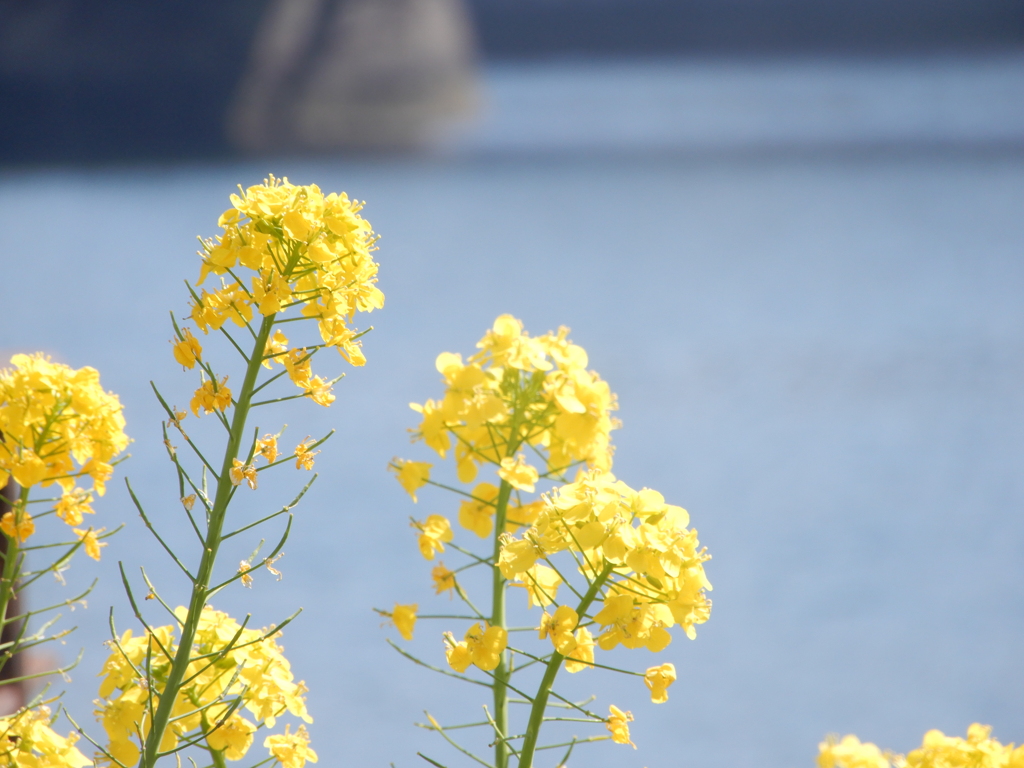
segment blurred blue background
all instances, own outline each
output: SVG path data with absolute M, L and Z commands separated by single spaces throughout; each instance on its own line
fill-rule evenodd
M 320 764 L 417 765 L 417 749 L 453 766 L 466 763 L 430 734 L 411 725 L 426 707 L 446 720 L 479 718 L 479 696 L 397 657 L 371 608 L 418 601 L 422 610 L 439 608 L 407 517 L 455 513 L 455 499 L 424 489 L 416 506 L 384 469 L 390 457 L 427 458 L 407 437 L 417 417 L 406 405 L 442 393 L 433 361 L 439 351 L 468 351 L 498 313 L 515 313 L 534 334 L 566 324 L 621 400 L 615 471 L 634 487 L 651 486 L 687 509 L 711 554 L 714 612 L 692 643 L 680 635 L 662 656 L 680 671 L 669 702 L 655 707 L 635 679 L 590 672 L 568 677 L 566 690 L 634 711 L 636 751 L 609 743 L 582 748 L 573 761 L 598 766 L 809 767 L 826 732 L 851 733 L 898 751 L 911 750 L 930 727 L 961 735 L 972 721 L 988 722 L 1002 741 L 1024 741 L 1024 514 L 1024 263 L 1024 51 L 1012 6 L 947 4 L 922 26 L 908 2 L 904 27 L 872 5 L 802 14 L 800 3 L 720 6 L 641 4 L 648 26 L 623 27 L 624 7 L 608 1 L 584 9 L 577 2 L 477 5 L 460 87 L 471 96 L 426 134 L 396 133 L 388 145 L 281 137 L 278 144 L 233 144 L 195 108 L 175 119 L 208 132 L 170 149 L 144 130 L 93 143 L 52 119 L 51 130 L 78 136 L 84 146 L 7 143 L 0 180 L 0 246 L 5 288 L 0 353 L 41 350 L 72 366 L 93 365 L 125 404 L 133 456 L 122 468 L 172 540 L 189 545 L 148 379 L 183 406 L 196 383 L 170 359 L 168 310 L 186 312 L 183 280 L 198 274 L 195 235 L 210 236 L 235 184 L 258 184 L 268 171 L 368 200 L 366 214 L 379 234 L 384 310 L 371 316 L 365 369 L 349 370 L 332 409 L 294 402 L 260 420 L 267 431 L 287 422 L 289 439 L 338 429 L 316 462 L 321 477 L 300 508 L 279 583 L 263 573 L 252 590 L 228 589 L 214 604 L 265 625 L 305 606 L 282 640 L 298 677 L 306 679 Z M 186 600 L 185 587 L 147 534 L 118 481 L 98 506 L 98 525 L 128 522 L 99 565 L 77 561 L 70 575 L 100 574 L 100 588 L 65 620 L 81 628 L 59 651 L 65 660 L 87 649 L 64 701 L 88 721 L 112 603 L 119 627 L 131 626 L 115 563 L 144 564 L 175 604 Z M 306 477 L 288 472 L 239 498 L 242 520 L 270 510 Z M 441 626 L 420 623 L 413 647 L 435 663 L 442 661 Z M 22 107 L 3 114 L 29 138 L 41 113 Z M 74 86 L 96 121 L 125 126 L 111 111 Z M 52 90 L 7 71 L 9 80 L 53 105 Z M 67 598 L 72 588 L 47 582 L 30 599 Z M 261 20 L 247 17 L 235 45 L 244 53 Z M 253 547 L 247 540 L 224 558 L 225 573 Z M 633 652 L 620 661 L 644 669 L 651 655 Z

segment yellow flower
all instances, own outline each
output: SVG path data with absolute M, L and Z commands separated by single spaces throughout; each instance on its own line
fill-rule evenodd
M 278 456 L 277 435 L 267 434 L 262 438 L 257 440 L 255 446 L 254 452 L 264 458 L 269 463 L 273 463 Z
M 286 712 L 311 723 L 305 704 L 306 687 L 302 681 L 295 682 L 289 664 L 277 642 L 280 633 L 267 637 L 269 631 L 245 628 L 229 616 L 206 606 L 200 615 L 192 652 L 196 658 L 218 658 L 216 665 L 203 664 L 191 670 L 174 708 L 175 725 L 166 732 L 164 749 L 173 747 L 177 740 L 202 736 L 202 713 L 214 704 L 207 721 L 224 715 L 219 706 L 242 707 L 252 715 L 257 723 L 272 729 L 277 718 Z M 166 669 L 175 653 L 174 628 L 165 625 L 136 639 L 127 631 L 115 645 L 111 643 L 111 654 L 103 668 L 104 679 L 100 687 L 100 713 L 114 753 L 115 748 L 127 757 L 131 752 L 138 727 L 146 727 L 147 700 L 152 693 L 141 684 L 136 670 L 149 661 L 155 670 Z M 235 748 L 242 749 L 247 728 L 237 722 L 223 737 Z M 164 679 L 156 672 L 153 694 L 162 695 Z M 183 622 L 188 610 L 180 606 L 174 613 Z
M 499 557 L 499 568 L 506 579 L 514 579 L 530 570 L 539 558 L 545 556 L 543 552 L 534 541 L 525 538 L 521 540 L 511 539 L 504 542 Z
M 542 616 L 539 631 L 539 639 L 550 637 L 556 651 L 564 656 L 568 655 L 576 648 L 576 640 L 573 634 L 579 621 L 579 617 L 575 610 L 566 604 L 557 608 L 552 616 L 545 611 Z
M 413 632 L 417 617 L 416 613 L 418 608 L 418 604 L 401 605 L 396 603 L 393 612 L 389 614 L 392 619 L 392 623 L 406 641 L 411 641 L 413 637 Z
M 536 520 L 541 511 L 545 508 L 545 502 L 541 499 L 521 506 L 509 505 L 506 518 L 506 531 L 510 533 L 514 533 L 522 526 L 531 526 Z
M 333 394 L 330 384 L 319 376 L 314 376 L 308 382 L 305 387 L 307 396 L 320 406 L 328 407 L 334 402 L 336 398 Z
M 627 594 L 607 597 L 601 611 L 594 616 L 594 620 L 605 628 L 598 640 L 598 645 L 604 650 L 611 650 L 620 643 L 631 649 L 645 647 L 655 653 L 659 652 L 671 643 L 671 635 L 663 626 L 672 624 L 673 618 L 670 610 L 666 605 L 645 603 L 640 605 L 635 605 L 633 596 Z
M 229 471 L 230 479 L 233 485 L 238 486 L 245 480 L 251 489 L 257 488 L 257 469 L 251 464 L 245 464 L 237 458 L 233 460 L 233 466 Z
M 356 332 L 345 325 L 345 318 L 336 317 L 320 322 L 320 328 L 321 336 L 326 345 L 335 347 L 346 361 L 356 367 L 365 365 L 366 359 L 362 350 L 362 340 L 356 337 Z
M 842 740 L 837 742 L 834 736 L 829 735 L 825 741 L 819 744 L 819 754 L 817 760 L 819 768 L 890 768 L 890 762 L 886 755 L 873 743 L 861 743 L 857 737 L 853 735 L 844 736 Z
M 99 461 L 95 458 L 89 458 L 82 467 L 82 473 L 89 475 L 93 482 L 93 488 L 96 493 L 102 497 L 105 493 L 105 485 L 107 480 L 109 480 L 113 473 L 113 466 L 105 462 Z
M 894 764 L 903 764 L 908 768 L 962 768 L 967 765 L 973 768 L 1020 768 L 1024 763 L 1024 746 L 1014 749 L 1013 745 L 1004 745 L 991 737 L 991 726 L 974 723 L 968 727 L 966 738 L 947 736 L 937 729 L 930 730 L 924 735 L 921 747 L 908 753 L 905 760 L 893 759 Z M 850 768 L 862 768 L 859 764 Z M 892 757 L 886 752 L 885 758 Z
M 199 412 L 200 408 L 206 413 L 211 413 L 215 410 L 225 411 L 227 407 L 231 404 L 232 396 L 231 390 L 225 386 L 228 377 L 226 376 L 218 383 L 208 380 L 204 381 L 201 387 L 196 390 L 190 404 L 193 415 L 200 416 Z
M 444 542 L 452 541 L 453 535 L 449 520 L 442 515 L 429 515 L 424 522 L 414 522 L 414 526 L 421 532 L 418 541 L 419 550 L 425 559 L 432 560 L 437 552 L 444 552 Z
M 507 632 L 503 627 L 487 625 L 481 626 L 478 622 L 468 630 L 463 641 L 456 643 L 451 633 L 445 633 L 446 654 L 449 665 L 456 671 L 462 673 L 472 664 L 485 671 L 492 671 L 498 666 L 501 656 L 507 645 Z
M 418 431 L 414 432 L 414 437 L 421 439 L 443 459 L 451 445 L 443 413 L 438 409 L 438 405 L 432 399 L 421 405 L 414 403 L 409 404 L 410 408 L 417 412 L 422 414 L 423 418 Z
M 531 339 L 518 319 L 503 314 L 476 346 L 481 350 L 464 361 L 460 355 L 446 352 L 438 356 L 435 366 L 445 379 L 446 391 L 440 402 L 432 400 L 410 406 L 422 414 L 422 422 L 413 437 L 423 440 L 443 458 L 455 437 L 457 474 L 461 482 L 471 483 L 481 462 L 500 464 L 502 447 L 525 441 L 538 451 L 546 450 L 547 471 L 560 475 L 579 463 L 608 472 L 612 463 L 611 431 L 620 425 L 610 414 L 617 408 L 615 396 L 597 374 L 587 370 L 586 351 L 567 340 L 568 328 Z M 502 477 L 516 487 L 530 490 L 538 478 L 512 458 L 504 465 Z M 511 434 L 514 426 L 520 434 Z
M 412 498 L 414 502 L 417 502 L 416 490 L 428 483 L 430 476 L 431 464 L 424 462 L 418 462 L 395 458 L 387 468 L 395 473 L 398 481 Z
M 98 372 L 89 366 L 76 370 L 54 362 L 40 354 L 31 355 L 17 354 L 10 359 L 13 368 L 0 370 L 0 468 L 0 485 L 11 475 L 23 488 L 57 482 L 65 493 L 72 491 L 78 477 L 88 474 L 93 480 L 93 491 L 102 496 L 112 469 L 110 462 L 128 446 L 129 438 L 125 435 L 122 407 L 117 397 L 101 389 Z
M 177 362 L 187 369 L 192 369 L 197 361 L 201 360 L 202 348 L 199 342 L 192 334 L 189 328 L 182 328 L 182 339 L 174 344 L 173 349 L 173 356 Z
M 439 564 L 432 569 L 431 575 L 434 582 L 435 593 L 439 595 L 444 591 L 453 592 L 456 586 L 456 580 L 455 573 L 444 566 L 443 562 L 439 562 Z
M 318 759 L 316 752 L 309 748 L 309 737 L 304 725 L 300 725 L 294 735 L 289 733 L 290 726 L 286 726 L 285 734 L 277 734 L 269 736 L 265 739 L 263 746 L 268 749 L 272 757 L 281 763 L 282 768 L 303 768 L 306 762 L 316 763 Z
M 47 464 L 31 449 L 23 448 L 18 457 L 13 459 L 8 465 L 9 474 L 23 487 L 28 487 L 38 484 L 46 478 L 48 469 Z
M 186 510 L 190 512 L 194 506 L 197 497 L 195 493 L 194 493 L 182 498 L 181 501 Z
M 24 708 L 11 715 L 0 717 L 0 732 L 3 736 L 4 747 L 0 752 L 0 765 L 13 767 L 40 768 L 83 768 L 93 765 L 93 761 L 87 758 L 74 746 L 78 739 L 77 734 L 71 733 L 64 739 L 49 727 L 54 720 L 48 707 L 41 706 L 33 709 Z
M 229 760 L 235 761 L 243 758 L 251 745 L 256 726 L 235 711 L 221 724 L 218 720 L 217 727 L 208 734 L 207 742 L 211 749 L 224 752 L 224 757 Z M 215 716 L 214 712 L 219 708 L 211 708 L 211 715 Z M 223 712 L 224 708 L 222 706 L 219 711 Z
M 92 493 L 76 487 L 72 492 L 65 492 L 54 508 L 57 516 L 69 525 L 80 525 L 83 520 L 83 514 L 95 514 L 91 506 L 93 499 Z
M 544 607 L 552 604 L 556 598 L 558 589 L 562 582 L 561 578 L 555 570 L 542 564 L 537 564 L 518 576 L 522 579 L 522 583 L 515 583 L 511 586 L 525 587 L 528 598 L 528 608 L 532 608 L 536 605 Z
M 252 290 L 253 298 L 257 305 L 259 312 L 264 316 L 274 314 L 282 310 L 282 305 L 292 300 L 292 291 L 287 282 L 278 274 L 252 278 Z
M 299 186 L 271 176 L 261 185 L 252 186 L 231 198 L 232 207 L 217 222 L 224 232 L 217 238 L 204 241 L 199 283 L 210 274 L 225 275 L 242 267 L 253 271 L 251 296 L 237 282 L 210 294 L 205 291 L 193 307 L 192 316 L 203 331 L 219 328 L 228 317 L 236 322 L 251 317 L 253 308 L 266 317 L 287 310 L 290 304 L 300 304 L 302 316 L 316 320 L 326 345 L 337 347 L 342 356 L 356 366 L 364 362 L 355 330 L 348 326 L 356 312 L 368 312 L 383 307 L 384 296 L 376 286 L 378 266 L 370 257 L 377 240 L 369 223 L 359 213 L 363 205 L 341 193 L 324 195 L 316 185 Z
M 513 488 L 531 493 L 535 492 L 535 484 L 539 477 L 537 470 L 525 462 L 524 456 L 520 453 L 515 459 L 508 457 L 502 459 L 498 473 L 499 477 L 509 483 Z
M 309 449 L 314 442 L 308 437 L 296 447 L 294 452 L 296 459 L 296 469 L 303 468 L 307 470 L 312 470 L 314 463 L 314 458 L 320 451 L 311 452 Z
M 576 647 L 569 653 L 565 663 L 566 670 L 571 674 L 591 667 L 595 657 L 594 650 L 594 638 L 586 627 L 580 627 L 576 633 Z
M 481 538 L 489 536 L 493 528 L 493 517 L 495 513 L 495 504 L 500 490 L 491 483 L 481 482 L 472 491 L 472 499 L 461 502 L 459 510 L 459 522 L 461 526 L 473 532 Z
M 27 510 L 7 511 L 0 520 L 0 531 L 20 543 L 23 542 L 33 534 L 35 530 L 35 526 L 32 518 Z
M 273 362 L 282 363 L 282 355 L 288 351 L 288 338 L 284 335 L 280 329 L 277 329 L 272 336 L 267 339 L 262 362 L 263 367 L 271 369 Z
M 676 679 L 676 671 L 673 663 L 665 663 L 659 666 L 648 668 L 644 677 L 644 681 L 651 694 L 652 703 L 665 703 L 668 699 L 667 689 Z
M 72 529 L 82 542 L 87 555 L 98 562 L 101 558 L 101 548 L 108 545 L 104 542 L 100 542 L 98 538 L 98 534 L 102 533 L 107 529 L 101 528 L 97 530 L 91 529 L 80 529 L 76 528 Z
M 289 351 L 287 355 L 283 356 L 281 360 L 287 371 L 289 378 L 298 386 L 302 388 L 307 388 L 312 377 L 310 352 L 309 354 L 305 348 L 297 348 Z
M 623 711 L 614 705 L 610 705 L 610 714 L 606 721 L 606 728 L 612 735 L 611 737 L 613 742 L 623 744 L 628 744 L 632 746 L 636 749 L 636 745 L 630 740 L 628 722 L 632 722 L 634 719 L 630 711 Z

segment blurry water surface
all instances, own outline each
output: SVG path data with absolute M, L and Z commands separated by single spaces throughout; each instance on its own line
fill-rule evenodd
M 316 462 L 321 477 L 302 505 L 279 583 L 262 574 L 251 592 L 229 589 L 215 604 L 263 626 L 305 606 L 282 640 L 298 676 L 308 682 L 313 738 L 323 764 L 418 766 L 418 749 L 452 766 L 465 764 L 437 739 L 411 725 L 426 707 L 450 720 L 479 718 L 479 694 L 409 664 L 387 647 L 373 607 L 408 601 L 437 609 L 407 517 L 455 513 L 455 499 L 423 490 L 415 507 L 384 469 L 392 455 L 427 458 L 405 433 L 417 420 L 406 404 L 442 393 L 432 361 L 441 350 L 467 352 L 499 312 L 514 313 L 536 334 L 566 324 L 621 400 L 615 472 L 634 487 L 651 486 L 688 508 L 708 550 L 715 611 L 693 642 L 680 635 L 662 656 L 680 670 L 668 704 L 654 707 L 637 679 L 590 672 L 568 677 L 566 690 L 634 711 L 637 752 L 618 745 L 592 745 L 575 760 L 595 766 L 810 767 L 823 734 L 852 732 L 898 751 L 911 749 L 929 727 L 961 734 L 974 720 L 992 724 L 1002 741 L 1023 741 L 1024 681 L 1024 388 L 1024 156 L 1017 151 L 1019 61 L 929 68 L 837 71 L 875 100 L 949 138 L 941 152 L 911 129 L 883 151 L 851 151 L 843 141 L 806 139 L 817 151 L 774 153 L 763 137 L 785 133 L 786 109 L 767 134 L 733 122 L 739 151 L 702 154 L 699 141 L 602 140 L 586 153 L 536 152 L 485 127 L 443 158 L 384 161 L 290 161 L 197 167 L 23 172 L 0 179 L 0 249 L 5 270 L 2 352 L 42 350 L 73 366 L 94 365 L 125 404 L 134 453 L 101 503 L 98 524 L 128 521 L 98 569 L 81 559 L 71 573 L 103 577 L 87 608 L 67 616 L 81 628 L 60 651 L 65 659 L 87 648 L 65 702 L 88 722 L 111 602 L 119 628 L 132 625 L 114 564 L 146 565 L 174 604 L 185 601 L 185 586 L 151 542 L 119 482 L 126 473 L 173 541 L 188 544 L 148 379 L 183 406 L 196 382 L 170 359 L 168 310 L 186 312 L 183 279 L 196 277 L 195 235 L 210 235 L 234 185 L 258 183 L 267 171 L 367 199 L 367 215 L 380 234 L 381 286 L 388 300 L 366 342 L 368 366 L 349 371 L 328 411 L 307 402 L 290 403 L 259 426 L 295 437 L 338 429 Z M 648 89 L 647 110 L 665 107 L 669 126 L 693 119 L 680 82 L 714 96 L 732 88 L 721 70 L 652 65 L 608 82 L 608 110 Z M 600 120 L 568 107 L 533 125 L 535 146 L 573 148 L 560 137 Z M 898 90 L 909 78 L 941 101 L 955 91 L 981 113 L 950 108 L 949 121 L 915 112 Z M 268 511 L 305 477 L 291 471 L 240 496 L 239 520 Z M 556 107 L 595 89 L 595 71 L 574 65 L 545 74 Z M 503 104 L 539 74 L 494 72 L 491 104 Z M 416 651 L 441 663 L 441 624 L 417 627 Z M 751 69 L 746 77 L 764 94 L 784 82 Z M 70 596 L 72 588 L 46 583 L 33 600 Z M 807 61 L 803 77 L 825 94 L 820 68 Z M 644 651 L 618 659 L 642 670 L 656 658 Z M 225 572 L 252 548 L 248 541 L 225 556 Z M 649 117 L 646 136 L 672 135 Z M 742 114 L 753 102 L 741 92 L 733 106 Z M 792 85 L 805 105 L 818 98 Z

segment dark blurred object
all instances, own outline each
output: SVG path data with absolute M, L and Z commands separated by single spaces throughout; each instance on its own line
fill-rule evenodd
M 0 716 L 13 713 L 22 707 L 26 701 L 26 694 L 24 682 L 6 684 L 2 682 L 23 676 L 24 672 L 23 654 L 16 654 L 5 663 L 0 673 Z M 10 477 L 7 482 L 0 490 L 0 517 L 11 509 L 11 505 L 17 497 L 20 489 Z M 0 638 L 0 643 L 6 644 L 11 643 L 19 636 L 21 625 L 20 621 L 4 625 Z M 14 594 L 9 602 L 8 610 L 12 616 L 21 613 L 20 603 L 18 594 Z M 5 536 L 0 535 L 0 557 L 5 559 L 7 550 Z
M 415 144 L 420 131 L 429 135 L 431 119 L 466 103 L 474 50 L 466 11 L 459 0 L 234 0 L 141 3 L 130 0 L 0 0 L 0 164 L 51 162 L 207 158 L 229 155 L 238 144 L 252 150 L 329 149 Z M 233 102 L 232 133 L 238 142 L 230 142 L 225 124 Z
M 484 54 L 489 58 L 515 58 L 572 55 L 603 56 L 873 55 L 938 54 L 1016 49 L 1024 46 L 1024 3 L 1017 0 L 751 0 L 471 0 Z
M 129 0 L 0 0 L 0 165 L 150 159 L 210 158 L 229 155 L 238 147 L 259 151 L 411 146 L 429 139 L 442 119 L 463 109 L 473 98 L 468 65 L 473 48 L 460 0 L 185 0 L 145 3 Z M 1006 50 L 1024 48 L 1024 3 L 1019 0 L 469 0 L 485 58 L 500 59 L 561 56 L 914 55 Z
M 476 50 L 463 0 L 272 0 L 253 44 L 248 67 L 228 116 L 228 134 L 234 145 L 246 151 L 413 148 L 430 142 L 452 118 L 468 112 L 474 102 Z
M 136 2 L 132 0 L 0 0 L 0 162 L 13 163 L 117 160 L 121 159 L 207 157 L 228 151 L 223 129 L 225 108 L 243 72 L 249 45 L 266 4 L 265 0 L 179 0 L 175 2 Z

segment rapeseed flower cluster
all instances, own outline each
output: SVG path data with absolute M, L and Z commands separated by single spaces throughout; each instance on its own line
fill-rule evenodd
M 378 266 L 371 257 L 377 239 L 370 224 L 360 214 L 362 204 L 336 192 L 324 195 L 316 185 L 299 186 L 271 176 L 264 182 L 231 196 L 232 206 L 218 220 L 223 232 L 218 238 L 204 240 L 199 285 L 211 274 L 220 278 L 221 286 L 193 297 L 191 318 L 203 333 L 219 329 L 228 321 L 242 327 L 251 321 L 255 313 L 267 317 L 297 306 L 303 317 L 316 320 L 324 346 L 333 347 L 350 363 L 359 367 L 365 363 L 358 332 L 350 326 L 356 312 L 368 312 L 383 307 L 384 295 L 376 286 Z M 304 348 L 288 349 L 285 335 L 279 331 L 267 342 L 264 361 L 284 364 L 292 381 L 317 402 L 327 406 L 332 399 L 328 384 L 309 370 L 309 352 Z M 180 363 L 189 368 L 202 357 L 202 347 L 191 334 L 182 332 L 173 352 Z M 248 278 L 241 274 L 241 268 L 249 270 Z
M 661 651 L 672 641 L 668 629 L 679 624 L 691 639 L 696 635 L 695 626 L 709 619 L 711 604 L 704 591 L 712 589 L 702 565 L 710 556 L 699 546 L 696 530 L 688 529 L 689 515 L 683 508 L 667 504 L 661 494 L 648 488 L 637 492 L 608 473 L 597 470 L 583 473 L 576 482 L 562 486 L 546 497 L 544 509 L 522 538 L 505 537 L 498 564 L 504 576 L 541 589 L 553 599 L 561 579 L 550 579 L 545 587 L 536 577 L 537 562 L 565 550 L 578 554 L 583 572 L 591 579 L 606 566 L 611 567 L 602 607 L 592 618 L 603 629 L 595 642 L 604 651 L 619 646 Z M 568 606 L 561 606 L 553 617 L 562 612 L 559 633 L 550 635 L 557 651 L 566 657 L 576 644 L 567 634 L 576 629 L 579 619 Z
M 73 494 L 77 477 L 89 476 L 93 483 L 93 491 L 102 496 L 113 469 L 110 462 L 128 446 L 129 439 L 124 432 L 125 423 L 118 397 L 101 389 L 97 369 L 86 367 L 76 370 L 38 353 L 33 355 L 17 354 L 9 360 L 14 367 L 0 371 L 0 487 L 11 475 L 21 487 L 46 486 L 56 482 L 66 494 Z
M 501 315 L 476 346 L 480 350 L 464 362 L 460 354 L 442 353 L 436 360 L 436 369 L 443 375 L 446 387 L 442 400 L 410 405 L 424 417 L 414 435 L 443 458 L 453 447 L 460 482 L 473 482 L 481 463 L 490 463 L 500 467 L 499 475 L 517 489 L 532 492 L 539 473 L 523 456 L 508 456 L 508 447 L 521 445 L 546 452 L 546 470 L 559 476 L 574 464 L 609 470 L 613 459 L 610 432 L 620 425 L 610 414 L 617 408 L 616 397 L 596 373 L 587 370 L 588 358 L 585 350 L 569 341 L 567 327 L 532 339 L 523 329 L 522 322 L 510 315 Z
M 50 728 L 54 718 L 46 705 L 21 710 L 12 715 L 0 717 L 0 768 L 84 768 L 93 764 L 75 745 L 78 739 L 77 733 L 69 733 L 67 737 L 62 737 Z
M 884 753 L 874 743 L 863 743 L 854 735 L 846 735 L 840 740 L 831 735 L 819 745 L 819 754 L 817 759 L 819 768 L 891 768 L 890 760 L 892 756 L 888 753 Z
M 930 730 L 924 735 L 921 746 L 904 756 L 881 750 L 873 743 L 861 743 L 855 735 L 848 735 L 839 740 L 832 735 L 819 745 L 818 768 L 929 768 L 1024 768 L 1024 745 L 1015 748 L 1014 744 L 1003 745 L 991 736 L 992 727 L 975 723 L 968 727 L 966 738 L 947 736 L 937 729 Z
M 502 653 L 507 646 L 508 636 L 505 628 L 498 626 L 482 625 L 478 623 L 471 626 L 462 641 L 456 641 L 450 632 L 445 634 L 446 654 L 449 665 L 458 672 L 465 672 L 471 664 L 485 671 L 492 671 L 498 666 Z
M 160 751 L 174 750 L 179 744 L 200 738 L 212 750 L 220 752 L 229 760 L 240 760 L 251 746 L 258 727 L 274 728 L 277 718 L 288 713 L 307 722 L 313 722 L 306 709 L 304 682 L 295 682 L 289 664 L 271 631 L 244 628 L 226 614 L 206 606 L 199 620 L 184 684 L 177 693 L 169 725 L 160 744 Z M 96 714 L 107 734 L 109 756 L 126 765 L 139 761 L 140 753 L 139 734 L 148 735 L 153 713 L 163 693 L 161 682 L 166 680 L 176 649 L 173 626 L 162 626 L 135 638 L 129 629 L 117 640 L 109 642 L 112 651 L 103 668 Z M 316 762 L 316 753 L 308 749 L 308 736 L 301 726 L 298 732 L 268 737 L 263 745 L 287 768 L 301 768 L 305 761 Z M 175 613 L 181 622 L 187 617 L 187 609 L 179 607 Z M 148 668 L 150 683 L 146 683 L 141 669 Z
M 447 666 L 460 676 L 474 668 L 486 674 L 493 692 L 494 767 L 507 768 L 513 756 L 522 768 L 531 768 L 542 723 L 565 718 L 547 714 L 553 681 L 563 666 L 570 674 L 599 667 L 641 676 L 653 703 L 664 703 L 678 673 L 671 662 L 649 667 L 643 674 L 596 662 L 595 650 L 609 651 L 619 646 L 661 652 L 671 643 L 671 627 L 679 626 L 691 638 L 710 615 L 709 584 L 703 566 L 710 556 L 700 546 L 685 509 L 667 503 L 661 494 L 650 489 L 634 490 L 611 474 L 616 397 L 598 374 L 587 369 L 587 352 L 569 340 L 567 328 L 532 338 L 514 316 L 500 315 L 468 358 L 445 351 L 434 362 L 446 385 L 442 399 L 410 404 L 422 417 L 413 435 L 443 459 L 452 456 L 463 491 L 431 478 L 431 463 L 395 458 L 388 467 L 413 501 L 426 485 L 458 492 L 457 525 L 492 544 L 481 555 L 456 542 L 451 519 L 435 512 L 413 522 L 421 555 L 429 562 L 449 546 L 470 560 L 455 571 L 438 562 L 430 573 L 435 593 L 461 598 L 472 615 L 432 615 L 419 618 L 474 620 L 460 641 L 452 631 L 442 633 Z M 530 651 L 510 642 L 506 613 L 507 586 L 523 589 L 527 609 L 541 608 L 536 628 L 544 650 Z M 633 746 L 628 730 L 633 714 L 613 705 L 604 717 L 559 698 L 558 706 L 570 706 L 607 729 L 613 742 Z M 493 583 L 489 608 L 471 600 L 459 578 L 462 570 L 486 565 Z M 532 698 L 511 683 L 513 674 L 536 663 L 546 666 L 539 689 Z M 525 730 L 509 723 L 509 690 L 526 697 L 531 706 Z M 401 613 L 397 604 L 392 621 L 404 639 L 410 641 L 416 614 Z M 587 582 L 580 589 L 565 580 L 575 571 Z M 477 479 L 483 466 L 490 466 L 493 477 Z M 563 484 L 530 498 L 552 482 Z M 429 716 L 431 730 L 446 730 Z
M 57 483 L 63 493 L 53 508 L 57 517 L 67 523 L 84 542 L 87 554 L 97 560 L 100 556 L 99 530 L 74 528 L 83 523 L 83 515 L 93 513 L 94 494 L 103 495 L 113 471 L 112 463 L 130 442 L 124 431 L 125 422 L 118 397 L 101 389 L 98 372 L 90 366 L 75 370 L 38 353 L 33 355 L 16 354 L 11 359 L 12 368 L 0 370 L 0 488 L 11 477 L 26 490 L 38 485 L 44 487 Z M 17 542 L 23 542 L 35 532 L 35 524 L 25 504 L 19 502 L 0 519 L 0 531 Z M 91 489 L 78 488 L 77 481 L 87 476 L 93 484 Z

